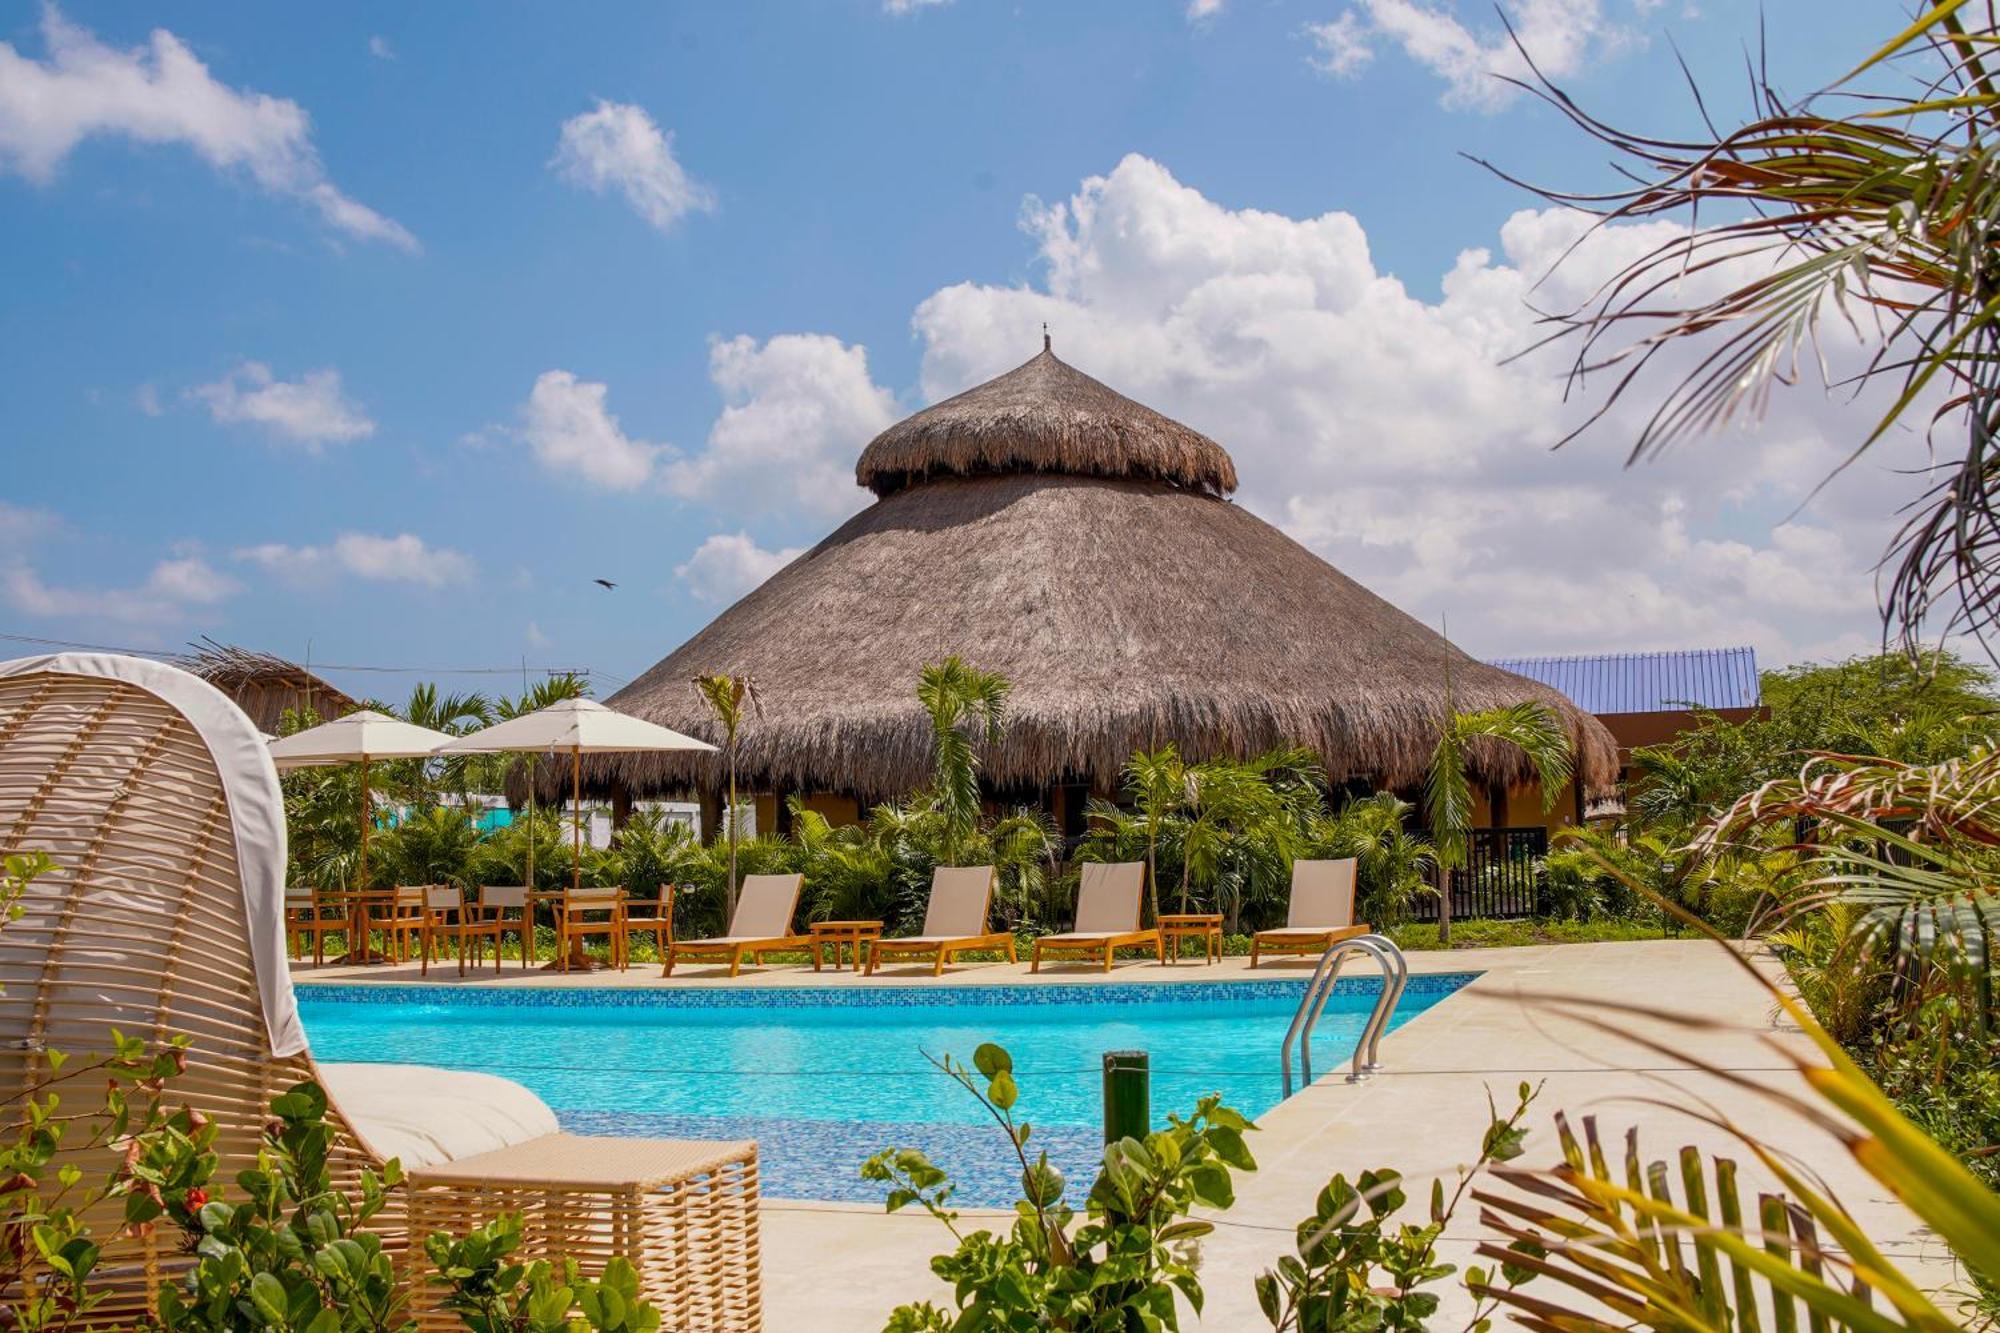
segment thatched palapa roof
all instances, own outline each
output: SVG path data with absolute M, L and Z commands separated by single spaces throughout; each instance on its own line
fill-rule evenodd
M 1223 497 L 1234 491 L 1238 483 L 1232 459 L 1217 442 L 1113 390 L 1054 357 L 1045 334 L 1044 352 L 1015 370 L 921 411 L 882 432 L 861 454 L 856 480 L 883 497 L 940 475 L 981 475 L 1032 472 L 1115 478 L 1148 478 Z
M 1132 752 L 1174 740 L 1189 758 L 1250 754 L 1294 742 L 1317 750 L 1332 777 L 1400 787 L 1420 780 L 1450 696 L 1463 709 L 1541 699 L 1565 718 L 1587 788 L 1605 789 L 1616 779 L 1616 746 L 1602 725 L 1550 688 L 1479 662 L 1226 497 L 1236 484 L 1233 464 L 1219 445 L 1069 368 L 1047 350 L 1021 368 L 890 427 L 862 453 L 857 478 L 881 497 L 606 702 L 611 706 L 714 741 L 721 739 L 690 679 L 706 672 L 752 675 L 763 709 L 741 729 L 740 780 L 747 789 L 849 791 L 869 799 L 904 793 L 929 778 L 930 723 L 913 696 L 919 669 L 954 653 L 1013 682 L 1005 739 L 982 757 L 988 780 L 1010 787 L 1089 777 L 1108 787 Z M 650 755 L 605 758 L 596 769 L 639 790 L 715 783 L 714 758 Z M 1520 753 L 1498 748 L 1477 756 L 1483 780 L 1515 782 L 1531 775 Z
M 360 707 L 355 699 L 297 664 L 271 654 L 219 643 L 206 638 L 177 660 L 176 664 L 214 685 L 238 705 L 261 731 L 276 732 L 285 711 L 309 708 L 325 720 L 333 720 Z

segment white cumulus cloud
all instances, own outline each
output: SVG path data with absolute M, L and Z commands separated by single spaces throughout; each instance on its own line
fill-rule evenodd
M 266 364 L 246 360 L 218 381 L 189 390 L 191 396 L 204 403 L 217 423 L 252 425 L 277 438 L 302 445 L 315 452 L 324 444 L 350 441 L 373 434 L 376 424 L 344 393 L 339 373 L 331 369 L 312 370 L 293 382 L 277 379 Z
M 102 587 L 80 584 L 51 584 L 32 565 L 22 560 L 0 567 L 0 600 L 18 614 L 41 619 L 92 620 L 136 626 L 159 626 L 182 621 L 239 593 L 242 586 L 195 555 L 187 555 L 157 562 L 143 583 L 127 587 Z
M 668 489 L 683 498 L 727 506 L 741 513 L 788 509 L 827 517 L 858 510 L 868 497 L 854 480 L 854 463 L 861 447 L 896 419 L 894 398 L 871 380 L 865 349 L 825 335 L 787 333 L 760 343 L 746 336 L 717 340 L 711 346 L 710 375 L 726 401 L 699 453 L 669 463 L 664 474 Z
M 1430 625 L 1448 613 L 1454 639 L 1485 653 L 1606 650 L 1748 642 L 1778 659 L 1873 628 L 1872 566 L 1913 483 L 1889 470 L 1919 461 L 1888 444 L 1794 511 L 1852 443 L 1871 406 L 1803 389 L 1780 395 L 1762 424 L 1684 446 L 1657 463 L 1624 469 L 1641 402 L 1619 407 L 1585 439 L 1553 453 L 1551 447 L 1598 403 L 1590 393 L 1563 400 L 1563 350 L 1508 361 L 1539 336 L 1527 296 L 1546 309 L 1572 306 L 1617 268 L 1670 236 L 1670 223 L 1616 227 L 1587 240 L 1550 280 L 1537 284 L 1588 223 L 1558 210 L 1518 212 L 1487 248 L 1466 249 L 1445 274 L 1439 298 L 1420 297 L 1376 266 L 1361 222 L 1339 211 L 1303 218 L 1219 205 L 1136 154 L 1055 205 L 1031 204 L 1028 223 L 1046 276 L 1026 286 L 962 283 L 937 291 L 916 309 L 924 395 L 934 401 L 1015 366 L 1039 349 L 1042 321 L 1054 326 L 1059 357 L 1214 436 L 1233 452 L 1244 487 L 1237 499 Z
M 636 489 L 651 480 L 656 460 L 665 448 L 628 437 L 607 407 L 607 384 L 582 380 L 567 370 L 550 370 L 539 376 L 523 409 L 523 433 L 538 461 L 551 471 L 574 474 L 595 485 L 611 489 Z
M 950 3 L 950 0 L 883 0 L 882 7 L 884 12 L 894 15 L 904 15 L 918 13 L 925 9 L 937 7 Z
M 1520 91 L 1500 77 L 1527 78 L 1530 70 L 1513 38 L 1551 79 L 1569 76 L 1631 44 L 1632 29 L 1605 11 L 1606 0 L 1514 0 L 1504 8 L 1515 38 L 1496 20 L 1475 29 L 1461 17 L 1461 9 L 1439 0 L 1358 0 L 1330 21 L 1308 24 L 1305 31 L 1314 48 L 1308 59 L 1318 70 L 1337 77 L 1353 76 L 1368 65 L 1379 42 L 1391 45 L 1444 81 L 1446 106 L 1491 111 L 1507 105 Z M 1647 0 L 1632 0 L 1635 15 L 1653 7 Z
M 739 514 L 799 512 L 828 517 L 858 510 L 868 497 L 854 482 L 853 465 L 861 446 L 896 419 L 894 397 L 871 380 L 864 348 L 824 335 L 786 333 L 761 343 L 745 335 L 711 342 L 710 377 L 725 401 L 700 450 L 685 452 L 630 436 L 608 406 L 609 386 L 560 370 L 545 371 L 537 380 L 522 413 L 522 434 L 541 465 L 608 489 L 633 490 L 653 485 L 679 498 Z
M 244 174 L 263 190 L 308 202 L 331 227 L 355 239 L 385 242 L 409 252 L 419 248 L 414 237 L 399 224 L 344 194 L 330 182 L 312 141 L 309 115 L 293 100 L 234 88 L 219 82 L 181 39 L 160 27 L 143 47 L 121 50 L 105 45 L 50 4 L 44 7 L 40 29 L 47 56 L 39 61 L 0 41 L 0 170 L 10 170 L 38 183 L 50 181 L 77 144 L 94 137 L 116 137 L 141 143 L 184 145 L 217 171 Z
M 644 220 L 664 232 L 689 213 L 714 208 L 714 192 L 688 174 L 674 154 L 672 133 L 661 130 L 643 107 L 600 100 L 594 110 L 571 118 L 562 124 L 557 152 L 551 164 L 565 180 L 598 193 L 616 190 Z
M 327 545 L 292 545 L 269 543 L 239 548 L 235 557 L 294 581 L 314 581 L 342 574 L 371 582 L 407 583 L 433 589 L 470 580 L 475 568 L 470 556 L 449 548 L 433 546 L 411 533 L 388 535 L 349 531 L 339 534 Z
M 706 538 L 687 561 L 676 567 L 676 574 L 698 600 L 719 605 L 731 603 L 760 584 L 802 554 L 803 548 L 768 550 L 760 546 L 747 532 L 719 533 Z

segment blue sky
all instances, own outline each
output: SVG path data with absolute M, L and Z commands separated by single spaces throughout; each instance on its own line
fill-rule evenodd
M 1212 433 L 1237 455 L 1246 503 L 1367 583 L 1486 654 L 1754 641 L 1768 659 L 1856 650 L 1874 635 L 1868 574 L 1886 515 L 1875 474 L 1795 512 L 1812 474 L 1855 423 L 1815 394 L 1797 395 L 1754 433 L 1627 475 L 1616 420 L 1583 451 L 1546 452 L 1573 410 L 1554 394 L 1554 367 L 1494 368 L 1531 334 L 1521 300 L 1574 225 L 1464 160 L 1471 153 L 1550 183 L 1602 184 L 1604 156 L 1542 107 L 1502 96 L 1486 70 L 1507 63 L 1489 7 L 1432 0 L 1256 0 L 1099 4 L 827 0 L 823 3 L 529 7 L 0 6 L 0 431 L 9 465 L 0 500 L 0 632 L 169 649 L 200 634 L 316 661 L 410 666 L 588 665 L 605 693 L 671 649 L 741 590 L 865 501 L 839 479 L 874 428 L 1028 357 L 1046 318 L 1066 359 Z M 1670 38 L 1723 109 L 1739 110 L 1751 5 L 1523 0 L 1508 9 L 1539 58 L 1606 119 L 1670 130 L 1690 123 Z M 1895 25 L 1888 6 L 1766 5 L 1773 79 L 1794 92 L 1827 81 Z M 334 674 L 366 692 L 400 696 L 409 678 Z

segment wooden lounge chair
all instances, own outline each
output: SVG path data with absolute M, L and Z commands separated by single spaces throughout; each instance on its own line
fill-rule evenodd
M 413 1214 L 473 1220 L 523 1208 L 520 1179 L 535 1180 L 524 1260 L 574 1254 L 589 1273 L 620 1252 L 639 1265 L 642 1295 L 663 1305 L 664 1327 L 752 1330 L 760 1326 L 755 1144 L 658 1145 L 620 1139 L 610 1148 L 559 1131 L 553 1113 L 527 1090 L 491 1075 L 410 1067 L 317 1065 L 306 1042 L 285 956 L 283 801 L 265 744 L 248 718 L 216 688 L 170 665 L 107 654 L 65 654 L 0 663 L 0 826 L 9 829 L 9 850 L 47 852 L 57 867 L 27 887 L 19 918 L 0 926 L 0 1093 L 11 1106 L 52 1081 L 51 1050 L 81 1058 L 107 1049 L 109 1027 L 152 1040 L 187 1036 L 187 1070 L 169 1085 L 170 1104 L 197 1109 L 216 1124 L 217 1182 L 232 1197 L 238 1175 L 255 1164 L 272 1097 L 309 1079 L 328 1089 L 332 1184 L 351 1192 L 392 1153 L 410 1169 L 411 1182 L 370 1225 L 418 1281 L 425 1267 L 407 1224 Z M 176 1227 L 127 1234 L 120 1198 L 90 1202 L 83 1215 L 104 1249 L 91 1285 L 106 1297 L 78 1326 L 143 1327 L 162 1287 L 179 1281 L 191 1263 Z M 58 1164 L 78 1166 L 86 1183 L 103 1179 L 119 1163 L 121 1144 L 87 1151 L 77 1133 Z M 457 1318 L 429 1309 L 436 1291 L 415 1287 L 413 1307 L 430 1327 L 460 1328 Z M 629 1154 L 629 1169 L 583 1157 Z M 377 1085 L 372 1101 L 356 1084 Z
M 728 961 L 730 977 L 738 976 L 743 959 L 747 954 L 760 966 L 765 953 L 786 950 L 809 950 L 812 937 L 793 933 L 792 923 L 804 875 L 747 875 L 742 882 L 735 912 L 727 936 L 670 943 L 662 975 L 671 976 L 676 963 L 683 960 Z
M 1357 868 L 1356 858 L 1334 860 L 1298 860 L 1294 862 L 1286 927 L 1254 933 L 1249 966 L 1256 968 L 1263 954 L 1318 954 L 1337 941 L 1369 933 L 1370 925 L 1353 921 Z
M 1012 932 L 990 932 L 988 916 L 995 877 L 994 866 L 935 868 L 922 931 L 917 936 L 872 941 L 866 974 L 873 975 L 880 962 L 897 955 L 916 956 L 933 955 L 933 975 L 939 975 L 955 955 L 966 950 L 1001 949 L 1010 963 L 1017 960 Z
M 1117 947 L 1150 946 L 1157 961 L 1165 962 L 1159 929 L 1139 929 L 1145 863 L 1087 863 L 1082 866 L 1074 930 L 1036 939 L 1030 970 L 1037 973 L 1045 952 L 1101 956 L 1103 971 L 1110 971 Z

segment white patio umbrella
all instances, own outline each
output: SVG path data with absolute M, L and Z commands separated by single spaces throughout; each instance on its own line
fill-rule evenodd
M 358 888 L 368 889 L 367 860 L 369 826 L 369 767 L 370 761 L 429 757 L 442 745 L 455 739 L 450 734 L 424 728 L 373 710 L 358 710 L 337 720 L 272 741 L 268 750 L 280 770 L 358 762 L 360 766 L 362 818 Z
M 581 757 L 586 754 L 687 750 L 714 751 L 716 746 L 609 708 L 588 698 L 571 698 L 451 741 L 438 749 L 440 755 L 476 753 L 528 752 L 570 752 L 573 763 L 574 844 L 573 889 L 580 888 L 582 823 L 580 787 Z M 528 844 L 532 855 L 532 833 Z

